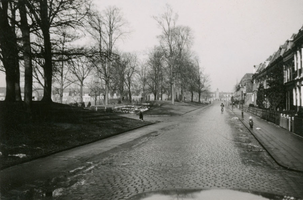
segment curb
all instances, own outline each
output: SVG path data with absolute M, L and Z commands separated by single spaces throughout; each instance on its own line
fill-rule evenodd
M 282 167 L 287 170 L 296 172 L 303 173 L 303 171 L 301 170 L 294 169 L 290 167 L 288 167 L 282 164 L 274 157 L 272 153 L 269 152 L 265 146 L 263 141 L 256 136 L 252 130 L 248 127 L 249 126 L 245 124 L 243 120 L 241 120 L 235 112 L 229 108 L 229 109 L 234 115 L 238 117 L 238 119 L 247 129 L 251 134 L 258 142 L 262 147 L 275 162 L 277 164 L 281 167 Z M 256 117 L 255 114 L 254 116 Z

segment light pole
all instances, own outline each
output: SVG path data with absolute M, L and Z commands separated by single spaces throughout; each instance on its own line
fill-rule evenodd
M 241 97 L 242 111 L 241 110 L 242 121 L 244 118 L 243 108 L 244 100 L 244 94 L 242 90 L 241 92 Z
M 234 96 L 231 96 L 231 110 L 234 110 Z

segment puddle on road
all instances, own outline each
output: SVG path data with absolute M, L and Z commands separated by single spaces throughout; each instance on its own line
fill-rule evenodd
M 232 117 L 231 120 L 239 120 L 239 118 L 237 117 Z
M 242 200 L 246 199 L 253 200 L 268 200 L 270 199 L 275 200 L 279 200 L 290 199 L 285 196 L 275 195 L 276 194 L 261 193 L 249 192 L 232 190 L 228 189 L 207 189 L 205 190 L 191 191 L 183 190 L 163 191 L 139 194 L 132 197 L 127 200 L 231 200 L 229 199 L 238 200 Z M 289 197 L 293 200 L 297 200 L 295 197 Z

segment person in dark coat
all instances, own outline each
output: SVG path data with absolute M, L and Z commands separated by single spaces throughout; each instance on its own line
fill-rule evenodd
M 91 106 L 91 102 L 88 102 L 87 107 L 90 107 Z
M 139 114 L 139 118 L 142 122 L 143 120 L 143 112 L 141 110 Z

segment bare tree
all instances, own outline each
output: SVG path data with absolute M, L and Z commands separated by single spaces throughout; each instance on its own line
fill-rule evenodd
M 111 78 L 111 73 L 110 73 L 112 65 L 112 61 L 118 57 L 114 52 L 114 49 L 118 40 L 122 38 L 127 32 L 123 29 L 126 27 L 127 23 L 124 19 L 121 12 L 119 8 L 115 7 L 108 7 L 100 14 L 97 12 L 92 13 L 89 17 L 89 21 L 90 27 L 89 32 L 97 42 L 97 46 L 96 49 L 98 53 L 95 55 L 99 58 L 95 58 L 95 65 L 100 73 L 102 74 L 102 77 L 105 83 L 105 105 L 109 104 L 108 103 L 108 96 Z
M 198 75 L 198 79 L 197 90 L 199 97 L 199 104 L 201 100 L 201 97 L 202 93 L 208 93 L 210 88 L 210 80 L 209 75 L 204 73 L 204 70 L 199 67 L 199 64 L 198 67 L 198 71 L 199 69 Z
M 158 95 L 161 93 L 162 94 L 162 87 L 164 76 L 164 56 L 163 52 L 160 47 L 155 47 L 151 52 L 148 59 L 147 64 L 149 67 L 148 75 L 148 79 L 147 83 L 149 87 L 149 89 L 154 95 L 155 99 L 158 99 Z M 161 96 L 162 99 L 162 95 Z
M 193 102 L 194 93 L 197 91 L 199 78 L 199 70 L 197 66 L 192 62 L 189 62 L 186 71 L 188 72 L 185 74 L 186 78 L 186 85 L 188 89 L 191 94 L 191 102 Z M 183 99 L 183 94 L 182 97 Z
M 82 103 L 83 101 L 83 88 L 85 79 L 89 76 L 91 71 L 92 71 L 93 67 L 92 65 L 87 58 L 83 56 L 76 59 L 73 63 L 71 67 L 71 73 L 74 75 L 75 79 L 75 83 L 80 86 L 80 99 Z
M 127 53 L 125 54 L 124 54 L 122 59 L 124 60 L 125 68 L 125 84 L 127 89 L 129 101 L 132 102 L 132 91 L 134 83 L 134 76 L 137 71 L 138 62 L 137 59 L 136 55 L 128 53 Z
M 33 81 L 32 72 L 32 57 L 31 53 L 30 34 L 30 29 L 28 23 L 27 11 L 26 8 L 25 4 L 25 0 L 19 0 L 19 6 L 21 22 L 21 25 L 20 25 L 22 33 L 23 49 L 23 55 L 25 71 L 25 77 L 24 96 L 24 100 L 27 106 L 29 112 L 30 110 L 31 112 L 32 94 L 32 85 Z
M 0 1 L 0 39 L 1 59 L 5 70 L 6 76 L 6 96 L 5 101 L 21 101 L 20 80 L 19 62 L 18 49 L 17 38 L 15 30 L 16 26 L 16 22 L 15 18 L 16 14 L 16 7 L 15 2 L 5 1 Z
M 57 91 L 58 91 L 60 98 L 60 103 L 62 103 L 63 99 L 63 93 L 65 89 L 71 85 L 74 81 L 71 76 L 71 67 L 73 64 L 73 59 L 75 59 L 84 55 L 85 55 L 85 51 L 82 49 L 77 49 L 70 44 L 79 38 L 78 35 L 77 35 L 71 31 L 65 28 L 64 29 L 58 28 L 57 31 L 58 36 L 56 39 L 56 41 L 53 46 L 53 62 L 54 66 L 53 71 L 53 79 L 54 85 L 58 84 L 59 86 Z
M 181 102 L 184 98 L 184 94 L 190 83 L 188 82 L 192 81 L 192 76 L 195 72 L 195 68 L 193 65 L 192 53 L 190 49 L 192 45 L 193 41 L 193 37 L 190 28 L 186 26 L 178 26 L 174 28 L 173 33 L 173 37 L 175 41 L 175 52 L 176 50 L 175 59 L 175 80 L 178 84 L 181 91 L 181 100 L 180 98 Z
M 45 0 L 36 0 L 38 1 L 30 0 L 26 0 L 26 5 L 30 12 L 30 16 L 36 26 L 35 35 L 43 37 L 43 51 L 41 51 L 44 61 L 43 69 L 44 71 L 44 95 L 42 100 L 47 102 L 51 102 L 52 78 L 53 72 L 52 53 L 51 32 L 54 27 L 61 27 L 66 26 L 75 28 L 78 25 L 80 25 L 81 19 L 85 16 L 86 10 L 86 6 L 88 3 L 88 1 L 80 0 L 76 0 L 72 1 L 68 0 L 51 0 L 53 1 Z
M 187 86 L 186 79 L 187 76 L 185 76 L 188 71 L 186 67 L 189 66 L 188 61 L 190 58 L 190 50 L 193 40 L 193 38 L 190 27 L 185 26 L 175 25 L 178 18 L 178 15 L 174 13 L 171 7 L 167 5 L 165 13 L 158 17 L 154 17 L 158 24 L 162 30 L 162 34 L 159 37 L 161 46 L 165 54 L 169 69 L 169 77 L 171 84 L 171 93 L 172 103 L 174 103 L 174 96 L 176 84 L 180 87 L 181 91 L 181 99 L 183 99 L 184 91 Z
M 113 90 L 117 90 L 119 93 L 121 103 L 122 102 L 124 94 L 125 89 L 125 85 L 126 79 L 125 81 L 126 75 L 125 77 L 126 72 L 126 68 L 129 61 L 128 60 L 125 53 L 120 55 L 118 59 L 114 60 L 114 61 L 112 64 L 112 72 L 111 70 L 112 78 L 112 85 Z
M 93 97 L 94 100 L 94 104 L 97 105 L 98 96 L 100 98 L 101 93 L 105 90 L 104 89 L 101 84 L 100 80 L 98 76 L 94 76 L 93 80 L 92 78 L 89 84 L 88 85 L 90 92 L 89 96 Z
M 147 64 L 144 64 L 140 65 L 138 70 L 137 77 L 138 77 L 137 79 L 137 83 L 139 86 L 139 90 L 141 91 L 141 95 L 144 100 L 145 98 L 146 93 L 147 79 Z
M 166 5 L 166 11 L 161 15 L 157 17 L 155 16 L 154 18 L 158 24 L 162 31 L 162 33 L 159 37 L 161 45 L 165 53 L 165 57 L 166 57 L 170 73 L 169 76 L 171 87 L 171 96 L 172 104 L 174 104 L 174 88 L 175 84 L 174 79 L 174 68 L 176 51 L 175 50 L 175 44 L 176 42 L 174 36 L 174 31 L 178 17 L 178 16 L 172 9 L 169 5 Z

